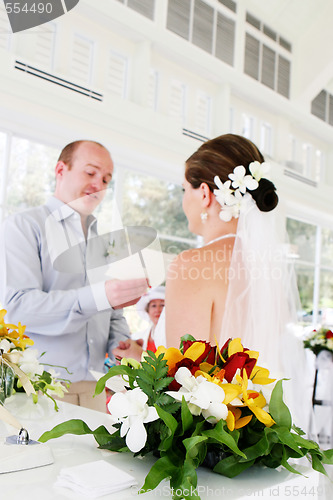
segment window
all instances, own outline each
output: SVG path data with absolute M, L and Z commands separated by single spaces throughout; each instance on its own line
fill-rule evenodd
M 300 320 L 306 324 L 313 324 L 314 326 L 319 323 L 326 324 L 333 327 L 333 230 L 328 228 L 289 218 L 287 221 L 287 230 L 289 235 L 290 241 L 294 246 L 296 259 L 295 266 L 302 310 L 300 313 Z
M 11 28 L 10 27 L 8 17 L 4 8 L 2 6 L 0 9 L 0 48 L 5 50 L 9 50 L 11 40 L 12 36 Z
M 242 130 L 241 134 L 245 137 L 250 140 L 254 140 L 254 125 L 255 121 L 254 117 L 248 115 L 244 113 L 242 115 Z
M 196 104 L 195 125 L 195 132 L 196 132 L 205 136 L 210 136 L 211 120 L 211 101 L 212 103 L 211 97 L 203 92 L 197 92 Z
M 153 20 L 154 18 L 155 0 L 117 0 L 120 2 L 126 5 L 130 8 L 150 19 Z
M 217 14 L 216 39 L 215 54 L 217 58 L 232 66 L 234 59 L 235 33 L 235 22 L 219 12 Z
M 72 50 L 72 55 L 71 74 L 75 81 L 83 85 L 90 85 L 92 80 L 93 58 L 94 42 L 80 35 L 74 35 Z
M 188 231 L 186 218 L 182 210 L 182 191 L 180 186 L 173 183 L 163 181 L 151 176 L 127 170 L 124 175 L 121 188 L 122 192 L 122 208 L 121 206 L 122 220 L 124 225 L 140 225 L 152 227 L 158 232 L 163 252 L 170 254 L 178 254 L 179 252 L 192 246 L 195 242 L 193 234 Z
M 6 165 L 5 160 L 6 148 L 7 136 L 4 132 L 0 132 L 0 223 L 1 223 L 3 216 L 3 207 L 4 199 L 6 191 Z
M 316 237 L 317 229 L 315 225 L 310 224 L 294 219 L 287 219 L 287 229 L 291 245 L 294 245 L 296 257 L 295 268 L 302 309 L 301 314 L 301 320 L 307 323 L 311 323 L 313 319 L 314 297 L 315 271 L 316 249 Z
M 131 8 L 137 12 L 150 19 L 153 20 L 154 18 L 155 0 L 127 0 L 127 6 Z
M 116 53 L 110 50 L 107 73 L 106 78 L 106 90 L 109 92 L 122 98 L 127 98 L 128 80 L 128 60 L 126 57 Z
M 158 99 L 158 93 L 159 75 L 157 71 L 153 69 L 150 70 L 149 78 L 148 99 L 148 107 L 154 110 L 155 111 L 157 111 Z
M 169 0 L 168 2 L 167 25 L 167 29 L 188 40 L 190 36 L 190 27 L 191 5 L 191 0 Z
M 184 127 L 186 123 L 186 102 L 187 88 L 185 84 L 177 80 L 173 80 L 171 84 L 169 114 L 174 117 L 178 119 L 181 127 Z
M 52 71 L 54 67 L 55 44 L 56 42 L 56 23 L 48 23 L 44 25 L 42 30 L 39 28 L 35 35 L 35 42 L 34 61 L 37 67 L 43 69 L 47 71 Z
M 11 143 L 10 160 L 7 184 L 7 193 L 11 193 L 5 201 L 5 214 L 6 216 L 19 210 L 35 206 L 44 203 L 49 196 L 54 192 L 55 182 L 55 175 L 54 170 L 59 154 L 59 150 L 49 146 L 23 138 L 13 136 Z
M 326 91 L 327 90 L 322 90 L 313 100 L 311 104 L 311 113 L 320 119 L 332 125 L 333 125 L 333 95 Z
M 236 11 L 236 4 L 231 0 L 223 0 L 220 4 L 219 8 L 214 8 L 206 2 L 202 0 L 169 0 L 167 14 L 167 29 L 173 32 L 221 60 L 229 65 L 233 65 L 235 44 L 235 31 L 236 17 L 234 14 Z
M 201 0 L 195 0 L 194 6 L 193 25 L 192 41 L 193 43 L 207 52 L 212 53 L 213 34 L 214 14 L 214 9 Z
M 291 63 L 287 56 L 286 51 L 291 51 L 291 45 L 279 37 L 277 33 L 254 16 L 247 12 L 246 19 L 248 26 L 245 39 L 244 73 L 260 82 L 287 98 L 289 97 L 291 70 Z
M 272 128 L 270 124 L 264 122 L 261 124 L 260 137 L 260 148 L 259 148 L 262 152 L 262 153 L 267 155 L 272 156 L 272 151 L 273 137 Z

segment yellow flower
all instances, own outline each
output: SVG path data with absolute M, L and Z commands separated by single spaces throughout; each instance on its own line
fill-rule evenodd
M 236 378 L 242 389 L 244 406 L 245 404 L 257 418 L 261 422 L 266 426 L 271 427 L 275 422 L 269 414 L 269 413 L 262 409 L 266 405 L 266 401 L 263 395 L 255 391 L 247 391 L 248 382 L 248 378 L 245 370 L 243 370 L 243 378 L 236 374 Z
M 4 321 L 4 317 L 7 312 L 4 308 L 0 312 L 0 336 L 4 338 L 13 343 L 15 347 L 19 348 L 23 350 L 28 346 L 34 345 L 34 341 L 24 334 L 26 326 L 22 325 L 19 321 L 18 325 L 10 324 L 6 324 Z
M 257 366 L 256 365 L 252 371 L 250 378 L 252 380 L 253 384 L 266 385 L 271 383 L 275 381 L 277 379 L 273 379 L 269 378 L 269 373 L 270 373 L 268 369 Z
M 227 424 L 229 430 L 232 431 L 235 429 L 239 429 L 246 426 L 251 420 L 252 419 L 252 415 L 241 417 L 242 413 L 240 409 L 236 407 L 235 407 L 231 409 L 229 407 L 229 410 L 228 415 L 226 420 Z

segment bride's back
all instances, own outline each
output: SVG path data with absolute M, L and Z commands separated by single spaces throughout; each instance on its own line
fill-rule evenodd
M 167 342 L 169 346 L 178 346 L 180 337 L 185 334 L 190 334 L 199 339 L 215 343 L 215 338 L 219 338 L 224 312 L 228 286 L 228 274 L 234 242 L 234 236 L 226 234 L 217 240 L 201 248 L 193 249 L 182 252 L 172 263 L 169 268 L 166 300 L 168 305 L 166 312 L 166 322 Z

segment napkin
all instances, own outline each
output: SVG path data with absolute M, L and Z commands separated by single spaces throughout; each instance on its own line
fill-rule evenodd
M 75 491 L 88 498 L 96 498 L 122 490 L 137 484 L 135 478 L 118 468 L 103 460 L 92 462 L 76 466 L 61 469 L 56 482 L 55 486 L 68 488 Z

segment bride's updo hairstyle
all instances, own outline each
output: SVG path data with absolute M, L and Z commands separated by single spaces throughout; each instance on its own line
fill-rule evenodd
M 241 136 L 233 134 L 226 134 L 205 142 L 201 147 L 187 159 L 185 169 L 185 178 L 192 186 L 195 189 L 199 188 L 202 183 L 206 183 L 212 192 L 217 188 L 214 180 L 217 175 L 223 183 L 229 180 L 229 176 L 237 166 L 242 165 L 246 168 L 246 174 L 250 174 L 249 167 L 250 163 L 257 161 L 260 163 L 264 163 L 264 157 L 254 143 L 247 139 Z M 268 212 L 274 209 L 278 203 L 278 198 L 274 184 L 269 180 L 265 178 L 261 178 L 257 189 L 248 191 L 254 199 L 259 210 L 264 212 Z

